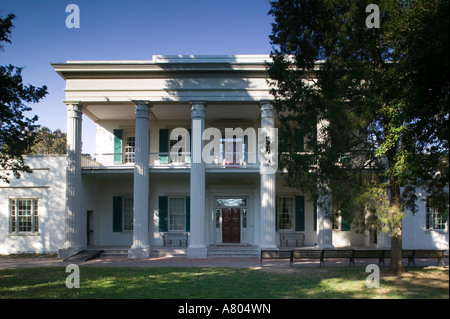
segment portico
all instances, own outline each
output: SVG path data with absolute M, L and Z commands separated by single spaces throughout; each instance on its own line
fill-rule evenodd
M 276 135 L 271 135 L 276 125 L 276 117 L 265 80 L 265 63 L 256 63 L 256 57 L 238 57 L 236 61 L 210 60 L 208 66 L 193 58 L 171 57 L 150 62 L 71 62 L 53 67 L 67 80 L 67 96 L 77 103 L 68 102 L 68 127 L 69 149 L 67 175 L 67 192 L 74 198 L 67 201 L 66 243 L 59 255 L 67 255 L 84 248 L 86 211 L 90 211 L 90 218 L 99 222 L 89 222 L 99 225 L 92 240 L 100 245 L 130 242 L 128 257 L 133 258 L 149 258 L 152 245 L 160 245 L 163 233 L 183 231 L 190 233 L 186 256 L 194 258 L 207 258 L 209 245 L 250 245 L 263 249 L 278 249 L 278 232 L 289 231 L 309 232 L 308 241 L 310 245 L 332 243 L 332 226 L 320 212 L 316 215 L 311 207 L 301 213 L 297 191 L 284 188 L 276 166 Z M 97 154 L 90 157 L 81 156 L 81 129 L 82 113 L 94 121 L 97 127 Z M 221 136 L 220 150 L 214 150 L 214 161 L 205 163 L 202 154 L 205 144 L 204 130 L 214 126 Z M 263 130 L 264 142 L 258 141 L 257 154 L 253 154 L 249 136 L 226 138 L 224 134 L 227 128 Z M 186 128 L 190 134 L 190 150 L 180 149 L 176 161 L 170 155 L 172 147 L 183 144 L 178 136 L 171 137 L 174 128 Z M 296 224 L 301 225 L 312 218 L 316 219 L 314 229 L 292 228 L 294 219 L 301 220 Z M 282 195 L 284 200 L 289 205 L 277 206 L 277 195 Z M 227 145 L 231 145 L 231 160 L 224 155 Z M 111 229 L 105 228 L 108 223 L 112 223 Z M 101 76 L 109 81 L 98 81 Z M 285 223 L 286 218 L 290 218 L 292 223 Z M 83 181 L 87 186 L 81 192 Z M 97 185 L 105 185 L 101 191 Z

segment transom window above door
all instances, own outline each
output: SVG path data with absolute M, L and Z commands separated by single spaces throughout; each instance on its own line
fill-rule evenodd
M 221 206 L 228 207 L 235 207 L 239 206 L 240 207 L 247 206 L 247 199 L 245 198 L 219 198 L 221 199 L 216 199 L 216 206 L 221 207 Z

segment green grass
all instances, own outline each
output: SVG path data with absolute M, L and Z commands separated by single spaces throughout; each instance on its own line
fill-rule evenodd
M 354 267 L 342 268 L 300 268 L 275 271 L 256 269 L 216 268 L 200 268 L 196 267 L 180 268 L 100 267 L 80 267 L 80 288 L 67 288 L 65 282 L 68 275 L 63 267 L 54 267 L 11 269 L 0 270 L 0 299 L 20 298 L 54 298 L 67 299 L 80 298 L 163 299 L 275 299 L 320 298 L 378 298 L 389 299 L 430 298 L 449 299 L 449 270 L 443 268 L 425 269 L 419 268 L 409 271 L 400 277 L 389 275 L 385 269 L 381 270 L 380 288 L 367 288 L 365 268 Z

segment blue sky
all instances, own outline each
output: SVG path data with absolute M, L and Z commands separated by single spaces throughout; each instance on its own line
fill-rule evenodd
M 58 128 L 66 132 L 66 108 L 64 102 L 64 82 L 51 66 L 50 62 L 64 62 L 68 60 L 150 60 L 154 54 L 176 55 L 181 54 L 226 54 L 269 54 L 271 50 L 269 39 L 271 29 L 272 17 L 267 15 L 271 4 L 266 0 L 125 0 L 0 0 L 0 15 L 4 18 L 10 13 L 16 14 L 11 38 L 12 44 L 4 43 L 4 52 L 0 52 L 0 65 L 10 64 L 24 68 L 23 73 L 24 82 L 37 86 L 47 85 L 49 94 L 39 103 L 31 105 L 33 109 L 32 113 L 39 115 L 39 124 L 54 130 Z M 84 116 L 83 127 L 83 152 L 95 153 L 94 126 L 88 118 Z M 66 6 L 70 4 L 78 4 L 80 11 L 80 29 L 68 29 L 65 23 L 67 15 Z

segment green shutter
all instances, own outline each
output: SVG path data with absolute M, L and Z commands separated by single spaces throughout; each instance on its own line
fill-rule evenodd
M 167 153 L 165 154 L 160 154 L 159 156 L 160 164 L 168 164 L 169 154 L 168 156 L 169 148 L 169 130 L 167 129 L 160 129 L 159 132 L 159 153 Z
M 186 231 L 189 232 L 190 232 L 190 196 L 186 196 Z
M 113 130 L 114 140 L 114 164 L 122 164 L 122 143 L 123 133 L 122 129 L 115 129 Z
M 295 196 L 295 231 L 304 231 L 305 229 L 305 203 L 304 196 Z
M 275 230 L 278 231 L 278 198 L 276 195 L 275 202 Z
M 118 196 L 117 197 L 113 197 L 113 232 L 121 232 L 122 230 L 122 197 Z
M 159 199 L 159 231 L 162 232 L 167 232 L 168 230 L 168 196 L 160 196 Z
M 298 129 L 294 129 L 294 143 L 295 151 L 299 152 L 303 152 L 304 150 L 304 137 L 300 130 Z
M 341 231 L 350 231 L 350 225 L 341 215 Z

